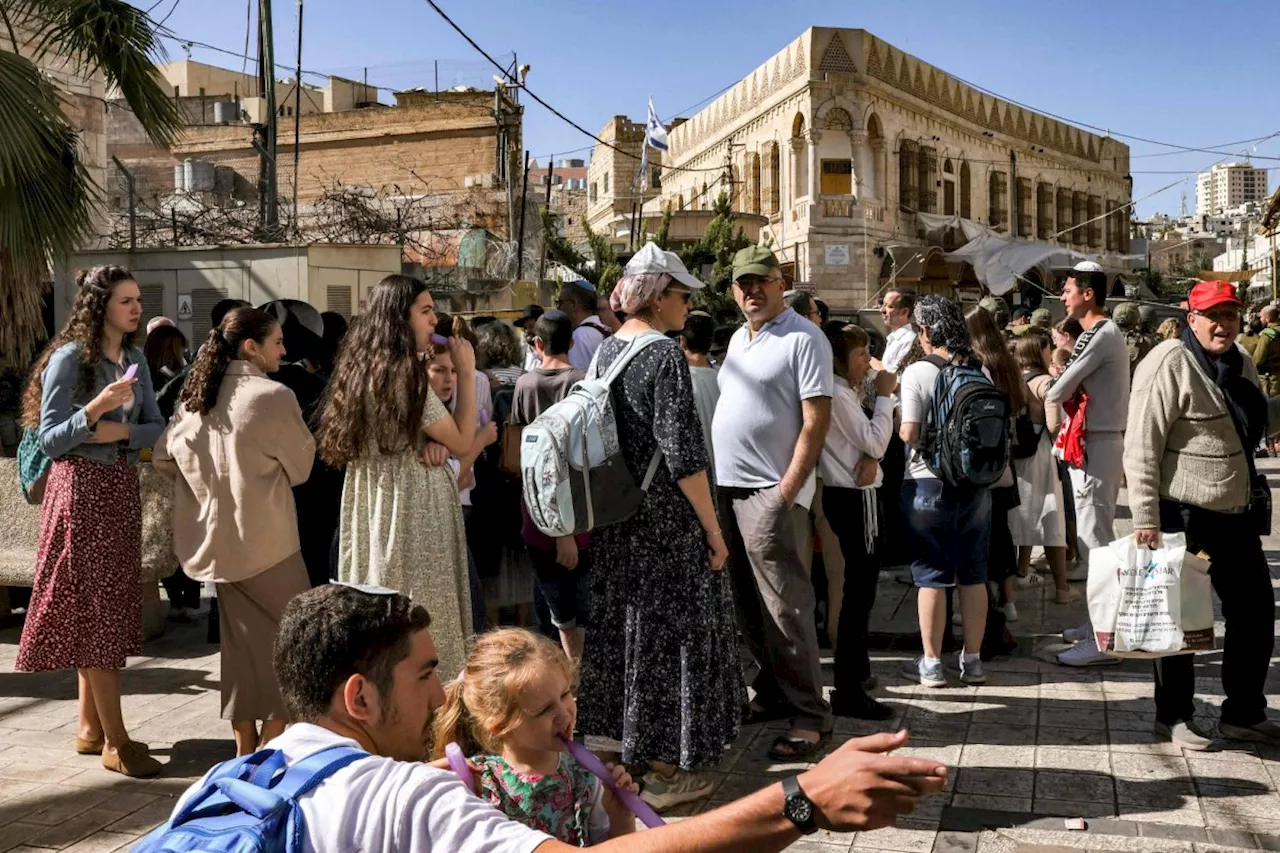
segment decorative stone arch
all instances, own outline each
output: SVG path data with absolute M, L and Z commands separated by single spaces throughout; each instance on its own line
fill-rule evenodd
M 957 172 L 955 163 L 951 157 L 945 155 L 941 161 L 942 201 L 942 214 L 953 217 L 957 211 Z
M 967 160 L 961 158 L 957 175 L 958 189 L 958 214 L 964 218 L 972 218 L 972 187 L 971 168 Z
M 866 143 L 863 147 L 863 155 L 858 174 L 860 180 L 859 191 L 862 196 L 882 200 L 889 198 L 886 177 L 888 173 L 887 154 L 887 146 L 882 124 L 877 114 L 868 110 L 863 116 L 864 126 L 866 130 Z

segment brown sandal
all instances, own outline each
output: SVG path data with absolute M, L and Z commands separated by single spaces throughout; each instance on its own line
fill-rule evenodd
M 817 754 L 830 740 L 832 732 L 820 733 L 818 741 L 811 741 L 788 734 L 777 737 L 768 751 L 768 758 L 777 761 L 793 761 L 806 760 Z

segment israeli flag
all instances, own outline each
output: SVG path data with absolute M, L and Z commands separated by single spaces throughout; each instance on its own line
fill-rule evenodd
M 668 151 L 668 142 L 667 131 L 658 116 L 650 96 L 648 103 L 648 116 L 645 140 L 645 145 L 664 152 Z

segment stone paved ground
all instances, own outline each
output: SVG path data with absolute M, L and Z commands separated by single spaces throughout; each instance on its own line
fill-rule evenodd
M 822 833 L 793 847 L 803 853 L 1055 853 L 1062 851 L 1187 851 L 1280 850 L 1280 749 L 1232 747 L 1216 753 L 1190 754 L 1154 741 L 1150 665 L 1134 662 L 1093 670 L 1067 670 L 1052 663 L 1056 631 L 1083 620 L 1083 604 L 1063 609 L 1045 601 L 1044 590 L 1023 593 L 1015 632 L 1023 638 L 1018 656 L 991 664 L 989 685 L 926 691 L 895 676 L 899 663 L 911 656 L 908 639 L 889 643 L 874 659 L 883 698 L 899 710 L 888 728 L 904 724 L 913 734 L 909 752 L 942 760 L 955 769 L 949 788 L 895 828 L 848 837 Z M 204 623 L 172 627 L 162 639 L 149 644 L 124 675 L 126 718 L 132 730 L 168 766 L 162 779 L 136 782 L 102 770 L 98 758 L 77 756 L 71 747 L 76 722 L 75 683 L 69 673 L 30 675 L 11 672 L 20 630 L 12 625 L 0 631 L 0 852 L 63 849 L 81 852 L 123 849 L 169 814 L 176 796 L 212 763 L 232 755 L 229 726 L 219 719 L 218 651 L 203 642 Z M 803 767 L 770 762 L 764 754 L 778 726 L 747 727 L 715 776 L 718 783 L 710 802 L 685 810 L 686 815 L 747 793 Z M 872 628 L 886 637 L 912 630 L 915 599 L 910 589 L 884 578 Z M 1213 730 L 1221 694 L 1219 653 L 1198 658 L 1198 704 L 1202 721 Z M 871 733 L 875 726 L 842 719 L 836 729 L 841 737 Z M 1280 538 L 1267 540 L 1274 576 L 1280 577 Z M 1067 830 L 1066 819 L 1084 818 L 1087 830 Z M 1267 460 L 1261 467 L 1275 475 L 1280 466 Z

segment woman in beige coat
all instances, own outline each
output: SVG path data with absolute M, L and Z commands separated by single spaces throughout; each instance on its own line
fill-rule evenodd
M 157 469 L 175 480 L 174 550 L 186 574 L 196 580 L 217 582 L 222 650 L 222 718 L 231 720 L 238 755 L 250 754 L 286 728 L 286 711 L 272 669 L 272 649 L 281 616 L 290 599 L 310 587 L 300 548 L 292 488 L 308 479 L 314 456 L 314 443 L 293 392 L 265 375 L 276 370 L 285 352 L 280 325 L 269 315 L 252 307 L 233 310 L 206 338 L 183 389 L 175 418 L 156 445 L 153 460 Z

